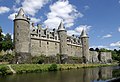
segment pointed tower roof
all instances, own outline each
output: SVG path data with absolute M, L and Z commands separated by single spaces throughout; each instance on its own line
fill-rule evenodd
M 82 30 L 81 37 L 88 37 L 87 33 L 86 32 L 85 28 Z
M 18 13 L 15 18 L 16 19 L 27 19 L 27 17 L 25 15 L 23 8 L 20 8 L 19 12 Z
M 23 8 L 20 8 L 19 13 L 18 11 L 18 16 L 22 16 L 25 15 Z
M 66 31 L 66 30 L 63 24 L 63 22 L 62 20 L 58 28 L 58 31 Z

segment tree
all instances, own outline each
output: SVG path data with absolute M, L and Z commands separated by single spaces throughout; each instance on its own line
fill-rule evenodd
M 91 48 L 88 50 L 93 51 L 94 51 L 94 48 Z
M 2 28 L 0 26 L 0 52 L 2 49 L 2 43 L 3 37 L 2 32 Z
M 12 51 L 13 47 L 13 43 L 11 37 L 11 36 L 8 32 L 3 39 L 2 43 L 2 47 L 4 51 L 9 50 L 11 49 Z
M 95 51 L 99 52 L 99 48 L 96 48 Z

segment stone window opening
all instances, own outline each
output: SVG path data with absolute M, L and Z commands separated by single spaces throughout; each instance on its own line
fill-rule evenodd
M 41 40 L 39 40 L 39 45 L 41 48 Z
M 47 46 L 49 43 L 50 42 L 47 42 Z

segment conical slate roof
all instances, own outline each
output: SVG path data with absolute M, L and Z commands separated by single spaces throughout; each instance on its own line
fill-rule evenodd
M 65 28 L 62 21 L 61 22 L 58 28 L 58 31 L 65 31 Z
M 21 7 L 18 13 L 18 16 L 24 16 L 25 14 L 23 9 Z
M 88 36 L 85 29 L 83 29 L 81 35 L 81 37 L 88 37 Z
M 15 18 L 18 19 L 26 19 L 26 17 L 23 9 L 21 7 L 18 13 Z

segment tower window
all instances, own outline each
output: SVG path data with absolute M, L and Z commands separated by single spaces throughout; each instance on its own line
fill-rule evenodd
M 55 36 L 55 40 L 57 40 L 57 36 Z
M 39 40 L 39 45 L 41 48 L 41 40 Z
M 18 24 L 17 27 L 18 28 L 19 28 Z
M 49 38 L 49 34 L 47 34 L 47 38 Z
M 57 43 L 54 44 L 57 45 Z
M 50 42 L 47 42 L 47 46 L 49 43 Z

